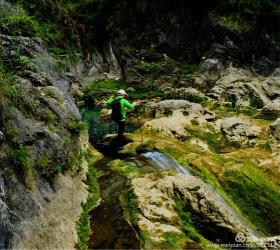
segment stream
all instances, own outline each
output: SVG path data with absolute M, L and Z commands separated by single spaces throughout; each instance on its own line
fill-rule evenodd
M 98 181 L 100 188 L 101 203 L 90 213 L 90 225 L 92 233 L 88 245 L 89 249 L 140 249 L 140 241 L 137 237 L 135 232 L 130 226 L 123 216 L 123 209 L 120 203 L 119 199 L 122 192 L 126 187 L 126 182 L 125 178 L 110 169 L 108 165 L 111 161 L 118 159 L 123 160 L 126 164 L 137 168 L 141 172 L 173 171 L 186 176 L 192 176 L 191 172 L 179 164 L 174 159 L 163 153 L 158 151 L 151 151 L 135 155 L 127 155 L 119 154 L 115 150 L 113 155 L 111 148 L 107 148 L 102 147 L 102 139 L 104 135 L 115 131 L 114 124 L 110 121 L 104 121 L 100 119 L 98 110 L 82 110 L 82 117 L 89 122 L 89 126 L 90 142 L 99 150 L 103 153 L 104 157 L 95 163 L 95 167 L 99 174 Z M 242 220 L 230 205 L 226 201 L 222 196 L 215 192 L 218 199 L 221 201 L 242 221 Z M 127 131 L 135 131 L 135 126 L 130 127 L 128 123 Z M 214 187 L 208 184 L 210 188 L 214 190 Z M 250 233 L 254 236 L 253 232 Z

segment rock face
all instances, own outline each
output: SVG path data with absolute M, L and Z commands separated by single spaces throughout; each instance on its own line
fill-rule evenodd
M 241 232 L 251 239 L 254 238 L 254 234 L 246 229 L 246 227 L 240 222 L 240 218 L 235 213 L 219 195 L 215 191 L 212 187 L 204 183 L 199 179 L 193 176 L 185 176 L 178 174 L 174 175 L 170 174 L 148 174 L 142 177 L 134 178 L 131 182 L 131 187 L 137 198 L 138 207 L 137 220 L 137 224 L 140 230 L 140 236 L 143 232 L 143 239 L 145 243 L 144 248 L 149 249 L 154 247 L 165 241 L 164 236 L 167 233 L 176 233 L 179 235 L 183 234 L 182 228 L 179 227 L 180 215 L 176 209 L 176 199 L 183 201 L 184 209 L 189 212 L 194 216 L 199 216 L 201 233 L 207 235 L 208 239 L 214 239 L 220 242 L 226 242 L 233 241 L 236 234 Z
M 279 117 L 276 121 L 269 126 L 270 132 L 277 140 L 280 140 L 280 119 Z
M 278 98 L 276 99 L 271 102 L 267 104 L 261 109 L 261 113 L 263 114 L 272 115 L 279 115 L 280 117 L 280 98 Z
M 270 101 L 263 91 L 261 81 L 258 79 L 253 77 L 251 73 L 245 70 L 233 68 L 228 68 L 223 74 L 220 79 L 216 82 L 214 87 L 212 88 L 208 94 L 208 96 L 221 99 L 232 102 L 233 106 L 238 107 L 248 107 L 252 106 L 257 108 L 261 108 Z
M 69 92 L 72 83 L 68 76 L 62 72 L 58 72 L 55 67 L 55 60 L 48 53 L 41 39 L 25 37 L 1 35 L 1 49 L 7 66 L 22 70 L 20 76 L 15 76 L 12 82 L 7 83 L 7 88 L 14 92 L 14 97 L 10 97 L 6 92 L 1 92 L 0 109 L 0 128 L 1 132 L 0 153 L 0 248 L 73 248 L 78 240 L 76 224 L 82 211 L 81 203 L 85 201 L 87 197 L 86 187 L 83 183 L 87 169 L 87 164 L 85 158 L 81 156 L 80 160 L 81 166 L 76 160 L 82 152 L 87 151 L 88 139 L 79 129 L 81 116 L 72 96 Z M 14 43 L 21 52 L 21 61 L 14 52 Z
M 237 117 L 230 117 L 232 118 L 227 118 L 222 121 L 221 128 L 222 132 L 229 141 L 240 145 L 252 142 L 252 139 L 256 138 L 258 135 L 258 131 L 252 127 L 249 126 L 246 122 L 241 119 Z

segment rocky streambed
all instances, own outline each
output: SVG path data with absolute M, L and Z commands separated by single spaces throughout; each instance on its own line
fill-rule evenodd
M 202 116 L 212 122 L 213 113 L 204 110 L 196 104 L 191 104 L 181 101 L 179 109 L 175 99 L 171 104 L 167 102 L 158 105 L 164 105 L 163 109 L 178 110 L 170 116 L 162 119 L 160 123 L 155 120 L 146 123 L 141 132 L 136 130 L 133 134 L 127 134 L 125 142 L 119 150 L 115 150 L 116 137 L 108 134 L 99 145 L 99 150 L 105 154 L 103 158 L 94 164 L 99 176 L 98 180 L 101 192 L 101 201 L 98 207 L 91 212 L 91 227 L 92 233 L 89 243 L 89 248 L 100 249 L 112 248 L 133 249 L 142 248 L 146 249 L 159 248 L 182 248 L 187 249 L 210 248 L 211 244 L 217 244 L 216 247 L 222 247 L 222 244 L 232 244 L 236 247 L 244 247 L 244 244 L 251 244 L 255 246 L 264 246 L 266 242 L 272 241 L 276 244 L 279 239 L 265 236 L 275 236 L 262 230 L 251 221 L 246 212 L 238 203 L 232 200 L 231 192 L 227 188 L 227 178 L 223 176 L 243 164 L 242 159 L 238 160 L 230 153 L 222 159 L 213 150 L 211 143 L 193 135 L 186 137 L 180 135 L 181 132 L 188 133 L 185 124 L 189 117 L 183 116 L 177 123 L 177 129 L 168 134 L 168 125 L 161 131 L 161 125 L 168 124 L 168 119 L 174 119 L 173 115 L 178 115 L 181 109 L 185 112 L 192 108 L 191 119 L 197 119 L 199 125 L 208 122 Z M 224 136 L 246 146 L 248 142 L 256 137 L 257 129 L 251 129 L 237 118 L 235 125 L 229 120 L 220 128 L 224 130 Z M 150 127 L 158 125 L 159 133 L 154 134 L 155 128 Z M 242 236 L 242 242 L 236 240 L 237 235 Z M 102 122 L 96 113 L 95 121 Z M 242 134 L 244 129 L 249 133 Z M 224 177 L 219 180 L 219 175 Z

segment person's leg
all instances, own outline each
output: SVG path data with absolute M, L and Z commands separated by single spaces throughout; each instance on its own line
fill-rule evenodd
M 118 136 L 123 136 L 123 135 L 125 131 L 125 121 L 120 121 L 118 124 Z

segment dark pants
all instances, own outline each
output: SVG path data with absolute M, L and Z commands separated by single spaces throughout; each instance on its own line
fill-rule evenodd
M 118 129 L 118 136 L 123 136 L 123 135 L 125 131 L 125 121 L 119 121 L 118 123 L 117 121 Z

